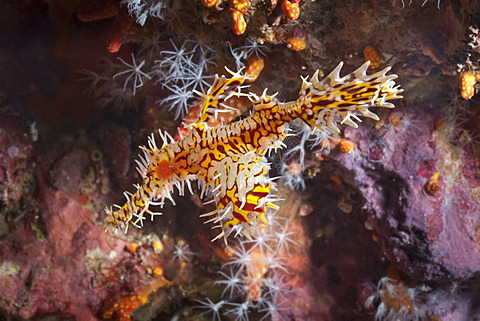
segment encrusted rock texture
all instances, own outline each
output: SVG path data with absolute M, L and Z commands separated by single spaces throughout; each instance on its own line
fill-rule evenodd
M 299 5 L 301 16 L 292 20 L 282 8 L 287 1 L 252 1 L 243 15 L 248 23 L 244 35 L 235 35 L 231 14 L 237 1 L 220 0 L 210 9 L 202 4 L 209 1 L 142 1 L 149 5 L 163 3 L 164 20 L 149 16 L 143 26 L 128 14 L 127 3 L 135 1 L 91 0 L 59 1 L 3 1 L 0 12 L 0 320 L 245 320 L 223 308 L 215 314 L 199 302 L 229 300 L 228 291 L 214 282 L 233 267 L 227 263 L 244 244 L 232 237 L 230 245 L 210 241 L 217 234 L 198 216 L 214 208 L 204 205 L 195 186 L 193 195 L 174 196 L 176 205 L 165 204 L 161 216 L 146 221 L 143 229 L 131 228 L 127 233 L 106 231 L 103 207 L 124 202 L 123 193 L 140 181 L 135 168 L 138 145 L 146 145 L 147 136 L 159 128 L 175 134 L 182 117 L 175 118 L 176 108 L 168 104 L 172 89 L 180 83 L 167 84 L 162 70 L 156 73 L 155 66 L 169 55 L 160 51 L 174 51 L 184 44 L 187 49 L 199 43 L 209 47 L 205 75 L 226 74 L 225 67 L 235 70 L 234 49 L 248 44 L 247 40 L 262 41 L 265 66 L 249 90 L 259 94 L 267 87 L 283 101 L 295 99 L 303 76 L 311 75 L 316 69 L 327 75 L 342 60 L 346 74 L 365 62 L 364 50 L 369 45 L 379 63 L 369 74 L 390 66 L 405 93 L 390 111 L 372 109 L 381 120 L 364 119 L 358 128 L 343 127 L 340 138 L 331 141 L 331 152 L 306 151 L 305 190 L 293 191 L 278 180 L 279 214 L 290 239 L 289 250 L 275 248 L 282 266 L 274 271 L 261 271 L 262 291 L 274 297 L 277 310 L 253 309 L 249 320 L 476 320 L 480 318 L 478 291 L 480 291 L 480 93 L 466 101 L 460 94 L 459 73 L 480 69 L 480 51 L 473 41 L 472 29 L 480 27 L 480 3 L 476 0 L 354 1 L 354 0 L 288 1 Z M 119 73 L 125 65 L 118 58 L 131 64 L 133 53 L 152 79 L 144 79 L 143 86 L 131 86 L 132 80 Z M 387 275 L 403 291 L 394 297 L 378 282 Z M 275 277 L 283 283 L 277 294 L 266 291 L 267 283 Z M 296 51 L 290 39 L 305 41 L 305 49 Z M 251 284 L 238 292 L 250 297 L 256 289 Z M 245 301 L 236 297 L 230 307 Z M 340 148 L 342 143 L 351 144 L 348 150 Z

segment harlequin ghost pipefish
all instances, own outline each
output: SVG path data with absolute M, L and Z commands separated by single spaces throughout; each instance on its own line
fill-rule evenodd
M 215 239 L 227 236 L 233 232 L 250 238 L 259 226 L 268 224 L 267 209 L 278 210 L 273 193 L 277 187 L 269 176 L 270 166 L 265 156 L 268 151 L 283 147 L 283 140 L 288 134 L 288 122 L 300 118 L 315 132 L 329 129 L 339 133 L 338 123 L 356 128 L 361 115 L 378 121 L 379 117 L 368 109 L 372 107 L 394 108 L 389 100 L 403 98 L 399 94 L 404 91 L 394 82 L 398 75 L 388 74 L 390 67 L 370 75 L 366 74 L 369 61 L 347 76 L 340 77 L 341 63 L 323 80 L 318 80 L 319 70 L 310 78 L 304 77 L 298 97 L 295 101 L 283 103 L 276 100 L 276 95 L 266 95 L 266 89 L 260 97 L 252 93 L 242 93 L 247 76 L 231 72 L 231 78 L 216 75 L 213 83 L 206 94 L 200 94 L 204 100 L 198 121 L 190 125 L 188 133 L 175 141 L 168 133 L 158 130 L 163 142 L 159 149 L 152 134 L 148 140 L 148 146 L 140 147 L 145 154 L 137 163 L 137 169 L 143 178 L 141 184 L 137 185 L 135 193 L 125 193 L 127 201 L 124 205 L 106 209 L 108 224 L 116 228 L 124 228 L 126 232 L 130 224 L 140 228 L 147 215 L 155 216 L 161 214 L 150 210 L 150 205 L 163 206 L 166 197 L 175 204 L 171 195 L 175 185 L 182 196 L 186 184 L 191 193 L 191 181 L 197 179 L 201 183 L 203 195 L 210 190 L 217 208 L 213 211 L 200 216 L 209 218 L 206 223 L 212 223 L 221 230 Z M 250 116 L 219 127 L 209 127 L 205 121 L 229 109 L 228 99 L 246 95 L 253 104 L 253 111 Z

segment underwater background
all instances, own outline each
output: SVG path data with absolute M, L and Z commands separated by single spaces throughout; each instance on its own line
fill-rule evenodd
M 2 0 L 0 14 L 0 320 L 453 320 L 480 320 L 480 105 L 477 90 L 480 85 L 480 1 L 474 0 L 111 0 Z M 297 101 L 303 83 L 325 78 L 343 61 L 340 76 L 353 75 L 367 61 L 371 62 L 355 81 L 360 87 L 371 75 L 396 74 L 395 83 L 403 89 L 402 99 L 391 100 L 395 108 L 370 108 L 378 117 L 365 113 L 345 116 L 313 132 L 298 120 L 288 123 L 288 137 L 277 139 L 257 163 L 263 164 L 261 176 L 275 178 L 262 185 L 272 195 L 266 222 L 248 216 L 245 223 L 254 233 L 235 232 L 212 242 L 221 231 L 211 228 L 222 219 L 205 215 L 216 211 L 215 187 L 190 182 L 169 186 L 168 199 L 149 209 L 163 214 L 140 221 L 142 228 L 111 230 L 104 208 L 123 203 L 147 174 L 140 146 L 148 146 L 150 134 L 162 146 L 158 131 L 170 133 L 166 144 L 180 140 L 199 124 L 216 128 L 243 121 L 263 107 L 251 102 L 265 92 L 282 102 Z M 214 74 L 242 79 L 218 107 L 202 112 L 203 102 L 213 95 Z M 171 166 L 152 171 L 161 177 L 169 174 Z M 240 187 L 243 177 L 226 172 Z M 341 106 L 346 90 L 335 96 Z M 326 106 L 327 115 L 336 115 Z M 358 128 L 348 122 L 351 116 Z

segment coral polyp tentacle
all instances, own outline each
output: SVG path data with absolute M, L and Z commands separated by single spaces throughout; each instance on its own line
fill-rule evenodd
M 401 91 L 394 81 L 396 74 L 387 74 L 390 67 L 371 75 L 366 74 L 369 65 L 368 61 L 359 68 L 346 76 L 340 77 L 341 63 L 323 80 L 318 79 L 318 71 L 309 79 L 304 77 L 297 101 L 281 103 L 276 99 L 276 95 L 268 95 L 265 90 L 261 96 L 242 92 L 247 77 L 239 72 L 232 74 L 231 78 L 216 76 L 214 82 L 206 94 L 201 94 L 204 100 L 198 121 L 188 127 L 188 133 L 176 141 L 167 133 L 159 131 L 163 145 L 158 147 L 153 136 L 149 137 L 148 146 L 141 146 L 144 154 L 136 164 L 143 180 L 134 194 L 126 193 L 127 202 L 121 207 L 107 209 L 107 222 L 115 227 L 142 226 L 145 214 L 158 215 L 149 209 L 150 205 L 163 205 L 165 199 L 174 200 L 170 195 L 176 185 L 182 196 L 185 182 L 190 189 L 190 180 L 197 179 L 202 183 L 202 196 L 206 190 L 211 191 L 217 210 L 203 215 L 221 231 L 216 238 L 225 237 L 233 232 L 250 237 L 259 225 L 267 224 L 267 209 L 277 209 L 272 194 L 277 186 L 268 175 L 270 166 L 265 157 L 268 151 L 283 147 L 283 139 L 288 136 L 287 124 L 299 117 L 315 131 L 332 130 L 338 132 L 340 123 L 355 127 L 361 116 L 378 120 L 378 116 L 369 110 L 370 107 L 395 107 L 389 100 L 401 98 Z M 252 115 L 220 127 L 209 127 L 206 122 L 217 114 L 217 110 L 228 106 L 228 99 L 247 95 L 253 105 Z

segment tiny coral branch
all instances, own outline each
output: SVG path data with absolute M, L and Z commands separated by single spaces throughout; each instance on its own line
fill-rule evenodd
M 123 90 L 125 91 L 127 86 L 133 77 L 133 91 L 132 95 L 135 95 L 136 89 L 142 87 L 144 83 L 143 82 L 143 77 L 150 80 L 152 78 L 148 74 L 144 73 L 141 69 L 145 63 L 145 61 L 143 61 L 138 65 L 133 54 L 131 54 L 132 60 L 132 64 L 129 64 L 119 57 L 117 58 L 128 68 L 118 73 L 113 76 L 114 79 L 123 75 L 128 75 L 125 81 Z
M 265 91 L 261 96 L 240 92 L 247 76 L 231 72 L 232 78 L 217 77 L 206 94 L 201 94 L 204 100 L 199 121 L 191 125 L 187 135 L 175 141 L 167 134 L 159 131 L 163 144 L 158 147 L 152 134 L 148 142 L 148 147 L 143 146 L 144 156 L 138 163 L 138 170 L 143 179 L 134 194 L 125 193 L 127 200 L 122 207 L 106 210 L 108 223 L 116 227 L 127 228 L 129 224 L 141 227 L 146 214 L 157 215 L 149 209 L 150 205 L 163 205 L 166 198 L 172 200 L 171 194 L 175 185 L 183 195 L 184 185 L 190 186 L 190 180 L 199 179 L 205 188 L 212 192 L 217 209 L 201 216 L 208 217 L 207 223 L 213 223 L 221 230 L 216 238 L 226 237 L 233 232 L 250 237 L 259 225 L 267 224 L 267 210 L 277 210 L 273 194 L 277 186 L 268 175 L 270 166 L 265 157 L 268 151 L 283 147 L 283 140 L 288 134 L 287 123 L 300 118 L 314 131 L 323 131 L 327 128 L 332 131 L 339 131 L 338 124 L 345 124 L 356 128 L 361 116 L 378 120 L 378 116 L 369 110 L 370 107 L 395 107 L 389 100 L 401 98 L 401 91 L 394 81 L 396 74 L 388 74 L 390 67 L 371 75 L 366 75 L 368 62 L 346 76 L 340 77 L 341 63 L 324 79 L 320 82 L 317 71 L 310 79 L 304 78 L 297 101 L 282 103 Z M 229 98 L 247 95 L 255 108 L 251 116 L 220 127 L 210 127 L 205 123 L 209 117 L 215 117 L 215 111 L 228 104 Z

